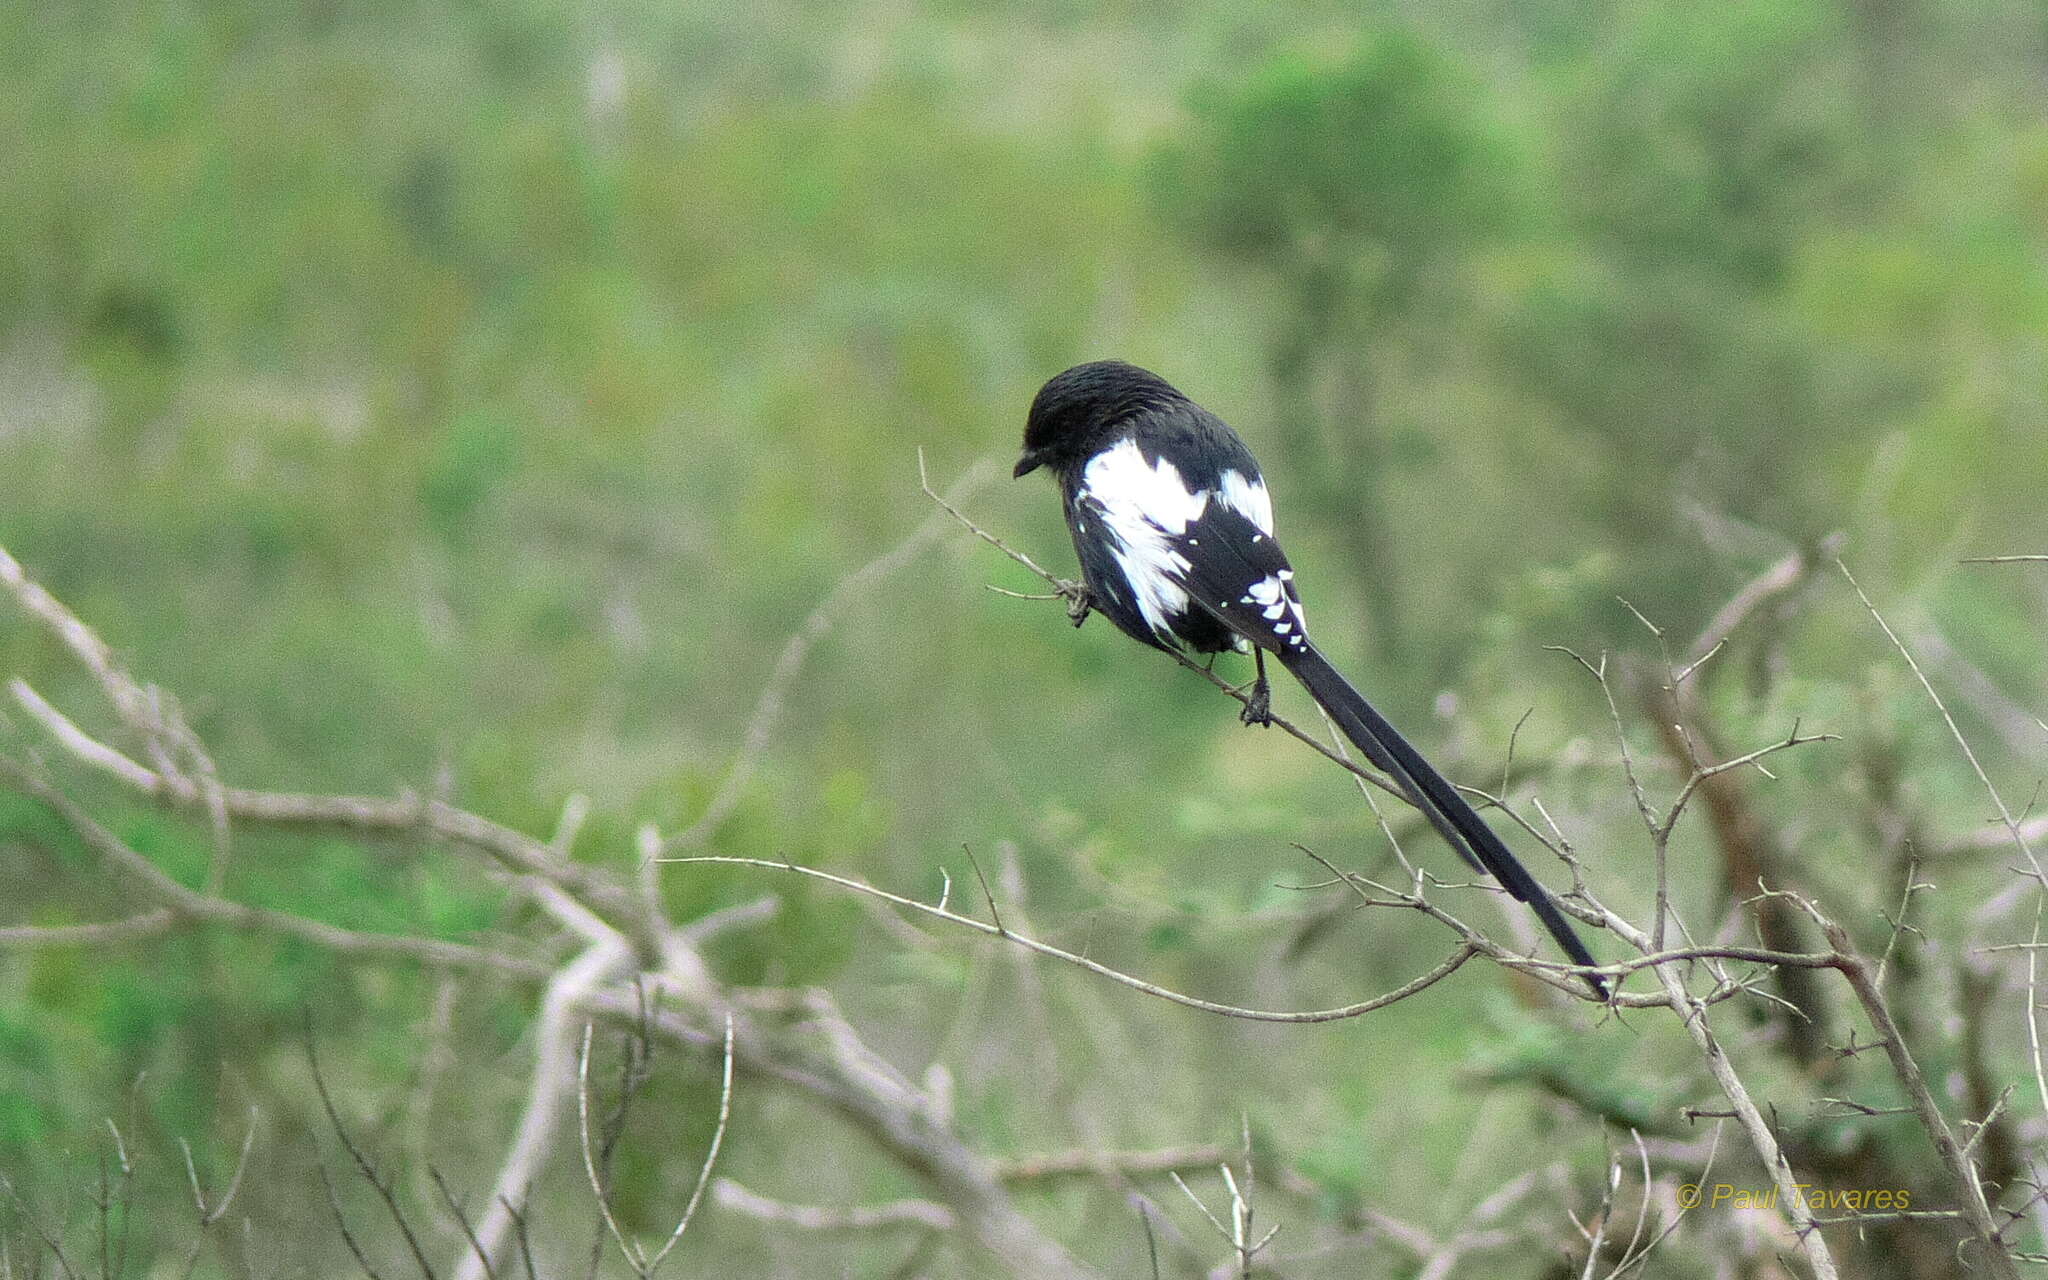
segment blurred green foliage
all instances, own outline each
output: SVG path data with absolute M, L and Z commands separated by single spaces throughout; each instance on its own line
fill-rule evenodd
M 1284 272 L 1305 258 L 1338 273 L 1370 268 L 1385 259 L 1422 261 L 1493 227 L 1515 193 L 1508 157 L 1472 117 L 1482 87 L 1447 55 L 1408 31 L 1379 33 L 1333 66 L 1303 52 L 1279 54 L 1227 88 L 1206 84 L 1190 98 L 1198 128 L 1163 145 L 1153 179 L 1159 202 L 1182 211 L 1192 235 L 1216 249 Z
M 596 802 L 574 856 L 623 866 L 638 822 L 686 826 L 713 794 L 784 640 L 835 583 L 922 523 L 916 448 L 941 480 L 1013 449 L 1032 390 L 1066 363 L 1114 354 L 1155 368 L 1234 422 L 1264 454 L 1321 640 L 1453 773 L 1493 775 L 1524 712 L 1518 759 L 1561 761 L 1537 783 L 1617 902 L 1643 877 L 1599 702 L 1554 645 L 1655 649 L 1616 595 L 1687 638 L 1761 565 L 1839 529 L 1855 566 L 2018 708 L 2043 707 L 2042 578 L 1955 573 L 1956 556 L 2045 547 L 2048 140 L 2038 95 L 2048 24 L 2024 3 L 1461 4 L 933 7 L 318 3 L 0 4 L 0 541 L 185 709 L 234 783 L 283 789 L 434 792 L 544 836 L 571 792 Z M 1013 843 L 1039 930 L 1177 987 L 1268 1006 L 1334 1004 L 1398 984 L 1440 953 L 1423 921 L 1354 919 L 1290 953 L 1301 841 L 1350 862 L 1379 858 L 1376 823 L 1342 779 L 1117 635 L 983 590 L 1032 584 L 960 537 L 880 585 L 816 649 L 718 850 L 830 866 L 914 893 Z M 779 891 L 783 916 L 719 944 L 720 973 L 740 983 L 823 983 L 907 1065 L 938 1058 L 958 1076 L 962 1126 L 994 1152 L 1106 1144 L 1233 1139 L 1242 1112 L 1342 1202 L 1454 1222 L 1486 1153 L 1524 1151 L 1554 1116 L 1504 1085 L 1476 1137 L 1470 1093 L 1552 1054 L 1474 971 L 1364 1022 L 1309 1031 L 1210 1022 L 1058 976 L 1036 1027 L 1011 958 L 968 947 L 906 951 L 847 900 L 808 887 L 672 867 L 662 890 L 684 916 Z M 322 1220 L 298 1020 L 309 1011 L 353 1120 L 481 1188 L 525 1088 L 527 997 L 400 966 L 354 966 L 296 944 L 208 933 L 114 950 L 0 953 L 0 1166 L 55 1197 L 92 1165 L 102 1115 L 173 1172 L 177 1138 L 224 1177 L 252 1103 L 267 1117 L 246 1210 L 265 1224 Z M 1764 803 L 1801 833 L 1801 866 L 1849 904 L 1876 901 L 1856 831 L 1824 815 L 1863 799 L 1860 759 L 1882 747 L 1913 761 L 1909 799 L 1930 826 L 1968 831 L 1984 804 L 1841 586 L 1830 579 L 1715 696 L 1744 742 L 1777 736 L 1795 715 L 1850 742 L 1786 761 Z M 463 939 L 527 920 L 472 862 L 426 847 L 236 832 L 232 893 L 342 924 Z M 743 1097 L 728 1166 L 745 1182 L 802 1202 L 851 1203 L 917 1189 L 798 1103 Z M 7 924 L 106 919 L 128 903 L 40 810 L 0 793 Z M 621 1167 L 629 1214 L 649 1230 L 694 1170 L 716 1081 L 673 1063 L 645 1107 L 679 1120 Z M 86 681 L 36 628 L 0 614 L 0 666 L 119 740 Z M 111 826 L 189 884 L 212 857 L 203 829 L 86 789 Z M 1055 568 L 1070 563 L 1051 498 L 1038 484 L 975 492 L 969 509 Z M 1057 1235 L 1135 1267 L 1136 1231 L 1075 1199 L 1046 1197 Z M 776 1243 L 712 1216 L 689 1247 L 756 1274 L 802 1273 Z M 166 1175 L 135 1222 L 138 1250 L 176 1237 L 184 1190 Z M 305 1230 L 289 1265 L 332 1272 L 339 1240 Z M 463 1078 L 430 1085 L 423 1045 L 461 1042 Z M 1680 889 L 1705 900 L 1712 867 L 1687 830 Z M 855 1274 L 887 1274 L 886 1246 L 846 1245 Z M 1962 709 L 1973 735 L 1993 736 L 1996 698 Z M 1612 1084 L 1633 1107 L 1657 1079 Z

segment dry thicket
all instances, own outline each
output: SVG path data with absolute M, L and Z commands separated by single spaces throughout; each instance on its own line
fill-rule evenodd
M 571 1265 L 531 1240 L 529 1192 L 545 1167 L 576 1166 L 607 1265 L 644 1277 L 691 1255 L 693 1220 L 728 1214 L 820 1243 L 887 1231 L 919 1240 L 896 1274 L 950 1274 L 949 1265 L 1035 1278 L 1094 1276 L 1103 1241 L 1061 1238 L 1032 1211 L 1034 1187 L 1085 1180 L 1131 1208 L 1131 1248 L 1159 1275 L 1360 1274 L 1497 1274 L 1502 1247 L 1534 1248 L 1542 1275 L 1613 1277 L 1657 1272 L 1674 1250 L 1723 1259 L 1732 1275 L 2015 1275 L 2039 1256 L 2034 1158 L 2048 1101 L 2037 1012 L 2043 872 L 2031 843 L 2043 827 L 2006 803 L 1908 647 L 1826 544 L 1787 556 L 1736 594 L 1698 637 L 1679 644 L 1645 620 L 1647 661 L 1569 655 L 1609 713 L 1616 776 L 1641 824 L 1632 849 L 1602 848 L 1596 873 L 1535 792 L 1502 785 L 1470 793 L 1562 868 L 1565 910 L 1595 932 L 1620 991 L 1603 1006 L 1566 965 L 1530 956 L 1473 921 L 1490 889 L 1440 881 L 1407 859 L 1391 816 L 1380 820 L 1397 871 L 1362 871 L 1307 849 L 1321 891 L 1373 912 L 1420 913 L 1443 931 L 1443 959 L 1394 989 L 1323 1009 L 1246 1008 L 1168 988 L 1032 934 L 1012 864 L 989 877 L 979 855 L 931 901 L 807 865 L 722 855 L 717 836 L 771 739 L 795 673 L 838 617 L 960 522 L 1046 580 L 1055 601 L 1074 590 L 979 528 L 927 487 L 942 508 L 906 542 L 847 579 L 786 644 L 734 761 L 706 811 L 683 832 L 641 827 L 636 845 L 601 863 L 567 856 L 586 812 L 572 801 L 552 833 L 519 831 L 435 797 L 282 793 L 244 788 L 223 774 L 169 692 L 139 682 L 90 627 L 1 550 L 0 587 L 89 674 L 106 706 L 63 710 L 20 678 L 8 684 L 18 729 L 0 760 L 0 782 L 41 806 L 93 853 L 121 915 L 86 923 L 0 927 L 0 949 L 138 947 L 185 930 L 277 934 L 369 964 L 482 975 L 532 992 L 531 1069 L 525 1104 L 488 1187 L 459 1192 L 438 1169 L 400 1173 L 365 1152 L 320 1069 L 317 1028 L 307 1032 L 306 1077 L 332 1128 L 331 1223 L 366 1273 L 402 1269 L 468 1279 L 547 1275 Z M 1620 1115 L 1562 1070 L 1533 1081 L 1613 1137 L 1604 1176 L 1577 1181 L 1535 1152 L 1448 1234 L 1373 1211 L 1324 1212 L 1303 1176 L 1251 1138 L 1140 1150 L 1073 1148 L 999 1159 L 953 1118 L 947 1073 L 899 1070 L 825 989 L 732 986 L 706 961 L 706 943 L 774 916 L 776 882 L 795 876 L 860 898 L 899 945 L 1006 948 L 1028 965 L 1073 966 L 1120 1000 L 1162 999 L 1215 1017 L 1301 1024 L 1369 1017 L 1472 964 L 1506 969 L 1519 1001 L 1598 1036 L 1633 1036 L 1669 1017 L 1719 1094 L 1669 1115 Z M 1760 618 L 1798 606 L 1824 577 L 1850 589 L 1982 782 L 1999 827 L 1941 847 L 1917 833 L 1883 761 L 1873 765 L 1867 871 L 1892 905 L 1876 919 L 1847 915 L 1810 888 L 1757 792 L 1775 755 L 1831 739 L 1793 723 L 1751 743 L 1715 720 L 1701 691 L 1726 646 Z M 249 828 L 424 839 L 540 909 L 532 933 L 475 942 L 364 932 L 236 900 L 228 891 L 238 832 Z M 916 1198 L 865 1204 L 792 1203 L 719 1174 L 734 1097 L 781 1094 L 849 1126 L 923 1189 Z M 697 1059 L 719 1079 L 717 1123 L 691 1183 L 671 1187 L 673 1229 L 641 1239 L 613 1213 L 613 1166 L 656 1053 Z M 111 1123 L 114 1156 L 78 1214 L 8 1180 L 8 1267 L 71 1276 L 118 1273 L 121 1201 L 136 1165 Z M 197 884 L 172 876 L 93 812 L 111 783 L 211 832 L 213 861 Z M 2012 873 L 1991 899 L 1945 915 L 1970 930 L 1927 959 L 1928 860 L 1996 847 L 2010 853 Z M 657 881 L 708 863 L 754 867 L 767 896 L 696 919 L 671 919 Z M 209 1187 L 187 1157 L 192 1211 L 185 1271 L 227 1246 L 243 1174 Z M 1721 899 L 1686 904 L 1672 890 L 1671 839 L 1682 822 L 1702 822 L 1720 863 Z M 1398 792 L 1310 727 L 1278 725 L 1352 774 L 1373 811 Z M 1722 1184 L 1776 1195 L 1741 1220 L 1698 1198 Z M 1913 1142 L 1857 1136 L 1855 1125 L 1906 1119 Z M 1801 1080 L 1801 1100 L 1771 1096 L 1762 1081 Z M 352 1213 L 334 1184 L 372 1191 Z M 1814 1197 L 1810 1188 L 1898 1195 Z M 593 1059 L 619 1044 L 616 1069 Z

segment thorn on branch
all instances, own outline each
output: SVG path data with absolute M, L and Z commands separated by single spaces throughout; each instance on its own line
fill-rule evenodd
M 991 914 L 995 930 L 998 936 L 1009 936 L 1009 932 L 1003 923 L 997 902 L 994 896 L 990 885 L 976 856 L 968 843 L 963 842 L 962 848 L 967 855 L 984 892 Z

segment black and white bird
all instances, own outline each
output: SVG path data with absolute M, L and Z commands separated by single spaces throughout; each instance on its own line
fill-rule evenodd
M 1072 367 L 1046 382 L 1031 405 L 1016 477 L 1044 467 L 1058 478 L 1086 592 L 1076 615 L 1077 626 L 1090 608 L 1102 612 L 1124 633 L 1157 648 L 1202 654 L 1250 650 L 1259 670 L 1243 716 L 1249 724 L 1270 722 L 1264 657 L 1270 653 L 1293 674 L 1369 761 L 1389 775 L 1450 845 L 1476 869 L 1492 875 L 1515 899 L 1528 904 L 1573 963 L 1590 966 L 1596 962 L 1550 897 L 1464 799 L 1325 658 L 1310 640 L 1292 569 L 1276 538 L 1272 500 L 1253 455 L 1231 427 L 1146 369 L 1105 360 Z M 1607 984 L 1590 974 L 1587 980 L 1603 999 Z

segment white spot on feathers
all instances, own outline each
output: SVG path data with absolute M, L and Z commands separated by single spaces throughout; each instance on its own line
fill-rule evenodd
M 1250 585 L 1242 603 L 1259 607 L 1264 618 L 1275 623 L 1277 634 L 1288 634 L 1289 629 L 1305 633 L 1306 627 L 1299 600 L 1288 580 L 1292 577 L 1292 570 L 1281 570 Z M 1294 642 L 1299 644 L 1300 636 L 1295 635 Z M 1281 618 L 1289 619 L 1287 623 L 1280 623 Z

